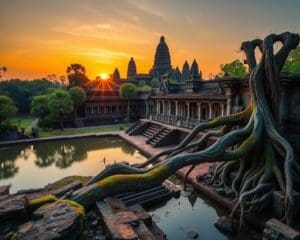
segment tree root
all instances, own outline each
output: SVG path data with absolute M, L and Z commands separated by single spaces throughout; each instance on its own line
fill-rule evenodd
M 90 181 L 90 185 L 75 192 L 72 199 L 88 208 L 97 199 L 132 190 L 143 190 L 160 184 L 179 169 L 188 166 L 192 166 L 185 175 L 184 186 L 189 175 L 197 165 L 206 162 L 222 162 L 215 168 L 211 183 L 227 188 L 231 188 L 234 192 L 236 197 L 233 201 L 232 219 L 239 211 L 240 215 L 240 227 L 242 227 L 244 213 L 260 211 L 266 207 L 271 198 L 273 191 L 279 189 L 285 194 L 285 219 L 289 225 L 293 224 L 294 217 L 293 212 L 294 208 L 295 178 L 299 178 L 300 172 L 300 165 L 294 155 L 293 147 L 282 137 L 280 132 L 278 112 L 279 100 L 279 74 L 289 52 L 298 45 L 300 38 L 297 34 L 284 33 L 279 35 L 271 34 L 263 40 L 256 39 L 252 41 L 242 43 L 241 49 L 245 51 L 250 71 L 249 85 L 251 97 L 250 105 L 243 112 L 233 115 L 217 118 L 211 121 L 197 125 L 183 140 L 177 147 L 157 154 L 137 168 L 118 164 L 107 168 Z M 282 42 L 282 47 L 275 55 L 273 51 L 273 44 L 278 41 Z M 255 58 L 255 48 L 261 49 L 262 56 L 258 65 Z M 214 136 L 219 136 L 218 140 L 209 146 L 207 146 L 208 139 Z M 147 169 L 145 167 L 155 162 L 158 158 L 165 156 L 164 160 Z M 233 180 L 229 177 L 231 171 L 239 171 Z M 208 130 L 199 140 L 195 140 L 199 133 Z M 185 151 L 197 147 L 197 152 L 188 153 Z M 223 126 L 221 132 L 211 129 Z M 239 126 L 239 128 L 232 130 L 235 126 Z

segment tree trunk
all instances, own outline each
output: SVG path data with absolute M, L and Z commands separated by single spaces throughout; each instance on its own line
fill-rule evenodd
M 0 115 L 0 127 L 2 124 L 2 119 L 3 121 L 2 115 Z
M 76 120 L 78 115 L 78 106 L 79 105 L 75 104 L 74 109 L 74 120 Z
M 45 130 L 45 120 L 44 122 L 45 117 L 44 114 L 41 118 L 41 121 L 42 129 Z
M 60 130 L 63 131 L 64 131 L 63 120 L 63 115 L 64 114 L 60 113 Z
M 130 121 L 130 100 L 128 100 L 127 110 L 127 114 L 128 124 Z

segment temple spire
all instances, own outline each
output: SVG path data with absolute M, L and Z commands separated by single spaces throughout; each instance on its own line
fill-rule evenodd
M 200 79 L 201 81 L 202 76 L 202 72 L 201 75 L 199 69 L 198 64 L 194 58 L 194 60 L 192 64 L 190 74 L 191 78 L 197 80 L 195 79 Z
M 154 58 L 154 62 L 152 70 L 152 75 L 156 77 L 159 77 L 164 74 L 172 70 L 170 52 L 169 54 L 169 49 L 164 36 L 160 36 L 160 41 L 156 49 L 156 52 Z
M 182 69 L 182 79 L 183 81 L 187 81 L 188 80 L 190 76 L 190 72 L 189 65 L 187 61 L 185 61 Z
M 114 73 L 113 71 L 112 79 L 113 81 L 118 82 L 121 80 L 120 74 L 118 68 L 115 68 Z
M 127 79 L 131 79 L 135 77 L 137 74 L 137 70 L 135 61 L 133 57 L 132 56 L 128 64 L 127 73 Z

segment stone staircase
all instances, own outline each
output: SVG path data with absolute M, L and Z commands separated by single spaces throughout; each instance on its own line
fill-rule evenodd
M 99 214 L 102 218 L 105 226 L 111 239 L 116 240 L 135 240 L 139 239 L 144 240 L 161 240 L 166 239 L 164 232 L 160 229 L 152 219 L 148 212 L 145 211 L 143 207 L 149 205 L 166 201 L 174 196 L 177 197 L 180 195 L 180 189 L 172 183 L 166 180 L 163 185 L 139 192 L 132 192 L 123 194 L 108 198 L 103 201 L 96 202 L 96 206 Z
M 138 122 L 138 123 L 133 125 L 131 129 L 126 133 L 131 136 L 135 135 L 139 135 L 143 133 L 151 124 L 150 122 Z
M 163 142 L 166 137 L 171 133 L 172 133 L 172 130 L 168 128 L 164 127 L 162 128 L 161 128 L 159 132 L 158 132 L 150 138 L 148 139 L 146 143 L 147 143 L 154 147 L 159 147 L 164 145 Z
M 141 134 L 144 136 L 149 139 L 156 135 L 162 128 L 163 127 L 156 125 L 152 124 Z
M 128 133 L 134 129 L 140 124 L 141 124 L 141 121 L 137 121 L 135 122 L 124 132 Z

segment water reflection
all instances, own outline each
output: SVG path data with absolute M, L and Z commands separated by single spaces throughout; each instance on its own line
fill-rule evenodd
M 95 138 L 89 138 L 48 142 L 31 145 L 22 145 L 10 147 L 0 148 L 0 185 L 8 183 L 16 184 L 17 179 L 21 178 L 32 186 L 33 178 L 33 171 L 38 175 L 40 174 L 43 179 L 52 173 L 52 178 L 61 175 L 65 176 L 74 174 L 77 172 L 83 175 L 93 175 L 95 174 L 105 167 L 106 164 L 111 164 L 115 162 L 128 161 L 135 163 L 139 163 L 145 161 L 145 158 L 134 148 L 122 140 L 114 137 L 99 138 L 93 137 Z M 60 169 L 66 172 L 60 173 Z M 28 179 L 31 179 L 31 183 Z M 26 181 L 24 180 L 26 176 Z

